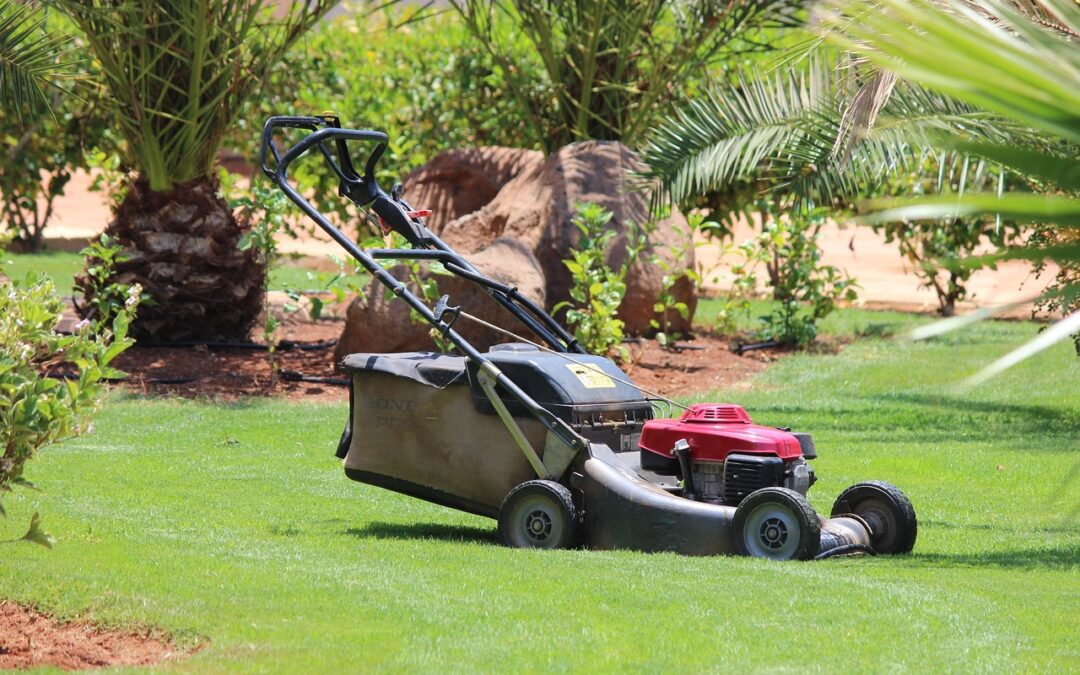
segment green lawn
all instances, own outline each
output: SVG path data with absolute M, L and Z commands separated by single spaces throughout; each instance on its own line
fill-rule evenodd
M 48 274 L 52 279 L 60 295 L 72 295 L 73 277 L 82 271 L 83 257 L 76 253 L 61 251 L 50 251 L 33 254 L 21 254 L 0 251 L 0 268 L 10 279 L 17 280 L 21 279 L 29 272 L 39 272 Z
M 887 336 L 902 333 L 916 325 L 927 321 L 926 317 L 910 313 L 868 310 L 850 308 L 830 314 L 819 323 L 819 332 L 823 335 L 846 336 Z M 750 313 L 746 316 L 740 316 L 735 323 L 735 331 L 754 332 L 762 327 L 760 317 L 768 315 L 774 309 L 780 305 L 777 301 L 756 299 L 750 301 Z M 723 305 L 723 300 L 714 298 L 701 298 L 698 303 L 692 323 L 698 328 L 711 329 L 716 326 L 717 316 Z
M 35 254 L 0 253 L 0 268 L 12 279 L 21 279 L 29 271 L 44 272 L 51 276 L 60 295 L 72 295 L 73 277 L 81 272 L 83 267 L 83 257 L 77 253 L 56 251 L 49 251 Z M 288 288 L 310 291 L 323 290 L 336 274 L 329 272 L 315 271 L 291 262 L 283 262 L 272 269 L 270 276 L 270 290 L 281 290 Z M 349 282 L 354 285 L 362 285 L 366 277 L 362 275 L 350 275 Z
M 768 670 L 833 672 L 1073 670 L 1080 659 L 1080 364 L 1065 344 L 974 391 L 958 391 L 953 383 L 1032 334 L 1032 324 L 992 323 L 935 342 L 865 339 L 836 355 L 800 355 L 782 360 L 755 380 L 751 391 L 719 392 L 709 398 L 743 402 L 759 422 L 814 431 L 820 451 L 812 503 L 824 511 L 843 487 L 861 479 L 887 478 L 909 492 L 921 519 L 914 555 L 785 564 L 735 558 L 693 558 L 620 552 L 528 552 L 496 546 L 493 522 L 349 482 L 331 454 L 345 416 L 345 406 L 259 401 L 230 405 L 113 397 L 91 434 L 48 450 L 29 466 L 28 477 L 44 491 L 9 494 L 0 539 L 16 536 L 36 509 L 59 542 L 53 551 L 25 544 L 0 547 L 0 595 L 67 617 L 85 616 L 109 624 L 148 624 L 172 631 L 183 643 L 207 642 L 201 652 L 168 668 L 205 671 L 401 671 L 638 670 L 697 671 Z

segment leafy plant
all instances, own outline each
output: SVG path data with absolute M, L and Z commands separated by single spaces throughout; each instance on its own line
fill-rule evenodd
M 130 290 L 131 286 L 117 281 L 115 275 L 117 265 L 126 259 L 122 248 L 116 244 L 108 234 L 104 233 L 79 252 L 85 257 L 86 263 L 84 274 L 75 278 L 75 288 L 82 297 L 82 302 L 76 295 L 75 302 L 80 314 L 97 325 L 110 325 L 116 316 L 128 308 Z M 153 304 L 154 300 L 146 294 L 140 292 L 140 304 Z
M 764 270 L 774 300 L 780 305 L 768 315 L 761 317 L 760 339 L 804 347 L 817 340 L 817 323 L 833 312 L 840 300 L 853 301 L 856 297 L 857 283 L 846 274 L 834 266 L 822 263 L 818 239 L 827 214 L 825 208 L 807 212 L 789 209 L 784 216 L 782 205 L 769 198 L 761 198 L 751 207 L 762 219 L 762 230 L 756 237 L 728 250 L 737 254 L 739 258 L 732 268 L 737 278 L 718 317 L 726 329 L 732 328 L 739 315 L 750 311 L 749 297 L 755 293 L 759 283 L 759 270 Z
M 550 151 L 573 141 L 586 139 L 617 140 L 634 145 L 661 109 L 680 97 L 683 85 L 708 64 L 763 45 L 753 40 L 764 27 L 795 24 L 795 11 L 804 3 L 793 0 L 740 0 L 720 3 L 710 0 L 679 2 L 668 0 L 560 0 L 497 2 L 486 0 L 454 0 L 450 2 L 494 61 L 528 125 L 530 139 Z M 513 46 L 530 43 L 535 50 L 523 52 Z M 535 74 L 538 66 L 544 77 L 539 88 Z
M 668 348 L 682 337 L 681 333 L 671 330 L 671 314 L 676 313 L 685 320 L 690 320 L 689 308 L 686 303 L 678 300 L 673 292 L 676 285 L 683 278 L 688 279 L 695 294 L 702 278 L 697 270 L 689 268 L 679 268 L 655 252 L 650 258 L 650 262 L 660 268 L 663 273 L 661 280 L 661 287 L 653 307 L 654 311 L 659 317 L 650 320 L 651 327 L 656 330 L 655 338 L 662 348 Z M 707 222 L 701 213 L 691 213 L 688 217 L 688 226 L 686 231 L 676 227 L 676 241 L 681 242 L 671 246 L 672 260 L 682 260 L 688 249 L 694 246 L 692 233 L 717 227 L 715 222 Z M 652 232 L 647 227 L 644 233 L 645 238 Z
M 571 274 L 572 284 L 569 290 L 571 300 L 558 303 L 553 309 L 557 312 L 566 307 L 566 323 L 574 329 L 575 338 L 590 353 L 608 355 L 624 340 L 624 322 L 617 318 L 617 310 L 626 293 L 625 275 L 643 247 L 638 237 L 631 237 L 627 258 L 617 271 L 606 264 L 607 251 L 616 234 L 615 230 L 607 227 L 612 218 L 612 213 L 593 203 L 578 203 L 572 223 L 581 233 L 575 249 L 571 251 L 571 258 L 563 261 Z M 624 360 L 629 356 L 623 347 L 616 354 Z
M 719 260 L 728 262 L 731 281 L 727 291 L 721 298 L 721 303 L 716 313 L 715 328 L 719 333 L 726 335 L 735 332 L 740 320 L 749 316 L 751 309 L 751 299 L 757 295 L 759 282 L 756 269 L 765 263 L 768 257 L 767 249 L 758 245 L 757 237 L 740 242 L 721 241 Z
M 108 324 L 83 323 L 73 335 L 62 335 L 55 331 L 64 307 L 48 277 L 31 275 L 7 285 L 0 292 L 0 455 L 0 492 L 10 492 L 13 487 L 32 487 L 23 477 L 24 465 L 43 447 L 85 431 L 99 404 L 103 380 L 123 375 L 109 364 L 133 342 L 127 336 L 128 325 L 139 301 L 140 288 L 130 288 L 125 303 Z M 39 516 L 35 514 L 29 531 L 23 539 L 51 546 L 53 540 L 40 529 Z M 59 380 L 49 375 L 65 376 Z
M 1034 303 L 1033 316 L 1066 316 L 1080 311 L 1080 260 L 1059 260 L 1057 271 L 1046 290 Z M 1076 245 L 1080 240 L 1080 233 L 1075 228 L 1059 230 L 1039 227 L 1031 234 L 1029 243 L 1036 247 Z M 1035 262 L 1035 276 L 1038 278 L 1047 271 L 1047 259 Z M 1071 336 L 1078 356 L 1080 356 L 1080 330 Z
M 914 265 L 913 271 L 921 279 L 921 285 L 934 291 L 939 304 L 939 312 L 944 316 L 954 316 L 957 302 L 969 298 L 967 283 L 977 268 L 963 264 L 963 260 L 981 250 L 1000 250 L 1010 244 L 1020 242 L 1024 231 L 1016 222 L 989 215 L 970 216 L 933 220 L 906 220 L 873 223 L 873 229 L 884 234 L 887 242 L 895 242 L 903 256 Z M 985 190 L 990 186 L 1004 192 L 1007 181 L 1006 171 L 986 161 L 952 152 L 928 153 L 922 164 L 909 173 L 886 180 L 885 191 L 894 194 L 962 194 L 967 190 Z M 1012 187 L 1018 182 L 1014 178 L 1007 183 Z
M 242 251 L 257 250 L 261 263 L 269 270 L 278 265 L 281 257 L 277 242 L 278 235 L 283 232 L 291 233 L 286 218 L 291 206 L 283 192 L 263 180 L 256 179 L 250 187 L 250 191 L 232 196 L 229 200 L 229 206 L 235 211 L 238 221 L 242 223 L 245 231 L 236 245 Z M 278 343 L 276 336 L 280 323 L 269 302 L 268 275 L 263 283 L 263 323 L 261 329 L 261 337 L 266 345 L 271 374 L 270 386 L 275 387 L 279 368 L 276 357 Z M 223 188 L 227 195 L 236 191 L 234 180 L 222 169 Z M 284 307 L 286 314 L 292 314 L 299 309 L 300 294 L 294 292 L 295 299 L 290 295 L 292 302 Z

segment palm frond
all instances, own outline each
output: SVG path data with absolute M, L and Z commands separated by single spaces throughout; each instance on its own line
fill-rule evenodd
M 966 0 L 878 0 L 870 5 L 854 0 L 827 0 L 821 21 L 833 30 L 830 41 L 856 52 L 912 83 L 1008 118 L 1015 127 L 1030 129 L 1026 142 L 1014 143 L 990 137 L 976 142 L 957 133 L 941 142 L 983 156 L 1055 186 L 1065 194 L 969 194 L 948 200 L 933 198 L 878 204 L 872 219 L 889 220 L 942 217 L 957 214 L 995 214 L 1054 228 L 1062 235 L 1060 244 L 1016 246 L 992 257 L 991 262 L 1004 259 L 1054 260 L 1075 270 L 1080 264 L 1080 244 L 1074 234 L 1080 226 L 1080 152 L 1080 52 L 1075 41 L 1080 32 L 1080 5 L 1068 0 L 983 1 L 977 5 Z M 1068 336 L 1080 332 L 1080 312 L 1073 312 L 1038 337 L 983 369 L 971 381 L 980 383 Z M 1067 281 L 1052 293 L 1061 297 L 1080 298 L 1078 283 Z M 986 260 L 974 259 L 966 263 L 976 265 Z
M 118 112 L 117 118 L 134 164 L 153 190 L 165 190 L 178 183 L 212 175 L 217 151 L 241 104 L 262 81 L 270 65 L 319 17 L 337 3 L 333 0 L 315 0 L 294 4 L 284 17 L 273 17 L 273 4 L 265 0 L 176 0 L 170 3 L 155 3 L 136 0 L 52 0 L 84 31 L 90 49 L 98 61 Z
M 813 204 L 846 203 L 897 171 L 921 166 L 925 152 L 940 149 L 943 136 L 959 134 L 973 142 L 1022 144 L 1031 136 L 1027 129 L 951 97 L 911 84 L 851 71 L 849 65 L 817 58 L 800 74 L 780 73 L 739 79 L 678 110 L 673 118 L 656 129 L 644 149 L 648 178 L 657 181 L 660 200 L 684 204 L 689 198 L 722 188 L 735 181 L 764 178 L 777 190 L 789 193 L 798 201 Z M 863 112 L 850 112 L 859 105 Z
M 41 8 L 34 3 L 21 4 L 8 0 L 0 0 L 0 102 L 6 110 L 13 110 L 20 121 L 48 110 L 50 98 L 45 91 L 54 85 L 55 78 L 67 72 L 69 36 L 45 29 Z
M 675 116 L 658 127 L 643 146 L 643 157 L 648 167 L 646 178 L 658 180 L 660 194 L 671 201 L 679 203 L 737 180 L 757 176 L 771 164 L 794 154 L 813 155 L 811 150 L 795 148 L 801 145 L 817 149 L 826 155 L 835 143 L 837 121 L 826 113 L 836 107 L 837 95 L 833 69 L 824 63 L 816 63 L 804 73 L 777 73 L 767 76 L 754 73 L 712 90 L 703 98 L 692 101 L 675 112 Z M 795 165 L 788 163 L 780 172 L 781 176 L 789 176 Z

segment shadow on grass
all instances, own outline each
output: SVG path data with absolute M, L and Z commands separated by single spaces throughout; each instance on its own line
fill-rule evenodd
M 404 524 L 400 523 L 372 522 L 362 527 L 345 529 L 344 534 L 362 538 L 409 540 L 414 539 L 432 539 L 445 541 L 468 542 L 494 545 L 498 543 L 498 536 L 495 530 L 481 527 L 448 525 L 433 523 Z
M 1013 438 L 1045 438 L 1056 447 L 1060 447 L 1053 437 L 1076 439 L 1076 430 L 1080 425 L 1080 412 L 1069 408 L 973 400 L 959 396 L 905 392 L 889 392 L 859 397 L 881 411 L 878 421 L 905 428 L 903 435 L 909 441 L 915 439 L 930 441 L 962 436 L 966 440 Z M 859 427 L 858 420 L 853 420 L 853 424 Z
M 957 554 L 941 553 L 917 553 L 904 561 L 905 566 L 938 566 L 995 567 L 1007 569 L 1045 569 L 1068 570 L 1080 568 L 1080 545 L 1065 545 L 1044 548 Z
M 919 519 L 919 527 L 938 528 L 952 530 L 976 530 L 1002 532 L 1014 532 L 1020 534 L 1036 533 L 1080 535 L 1080 526 L 1076 525 L 1046 526 L 1014 526 L 995 524 L 986 524 L 954 523 L 942 521 L 926 520 Z

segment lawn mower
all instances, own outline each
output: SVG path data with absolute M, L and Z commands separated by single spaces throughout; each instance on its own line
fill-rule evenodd
M 262 134 L 261 169 L 275 185 L 375 278 L 454 346 L 459 355 L 425 352 L 348 355 L 342 365 L 350 380 L 350 414 L 336 451 L 351 479 L 497 520 L 500 539 L 511 547 L 551 549 L 574 547 L 676 552 L 689 555 L 740 554 L 780 560 L 821 558 L 839 554 L 902 554 L 912 550 L 918 529 L 909 498 L 893 485 L 875 481 L 856 484 L 839 494 L 829 518 L 818 516 L 805 497 L 816 478 L 809 462 L 818 455 L 811 435 L 755 424 L 745 409 L 732 403 L 684 406 L 636 386 L 609 358 L 590 354 L 552 316 L 518 290 L 484 275 L 425 226 L 425 215 L 403 200 L 400 185 L 386 193 L 376 181 L 375 168 L 388 144 L 386 133 L 342 128 L 337 116 L 276 117 L 267 120 Z M 317 149 L 339 180 L 339 194 L 376 217 L 383 229 L 399 233 L 412 248 L 361 249 L 315 208 L 289 181 L 288 168 L 296 159 Z M 456 305 L 445 294 L 431 307 L 379 263 L 383 260 L 436 261 L 448 272 L 477 284 L 521 323 L 524 335 L 496 326 Z M 458 320 L 476 321 L 506 336 L 508 341 L 480 352 L 453 327 Z M 373 144 L 360 175 L 352 163 L 350 143 Z M 678 418 L 656 416 L 666 408 L 681 407 Z M 308 132 L 289 148 L 285 135 Z

